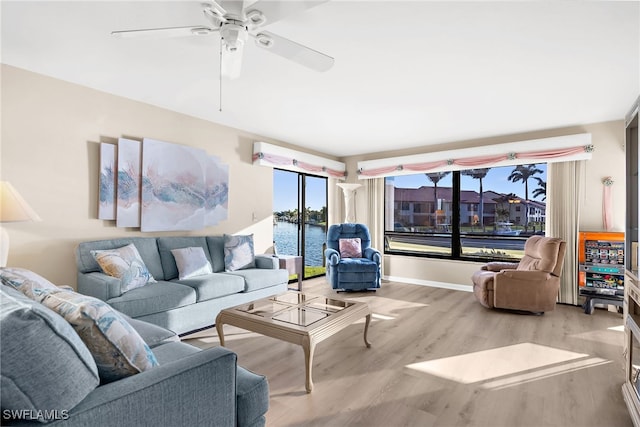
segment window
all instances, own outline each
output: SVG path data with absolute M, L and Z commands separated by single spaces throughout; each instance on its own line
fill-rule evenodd
M 546 163 L 525 165 L 398 176 L 386 178 L 385 207 L 385 249 L 386 253 L 473 260 L 517 260 L 522 257 L 525 239 L 534 234 L 544 234 L 546 205 Z
M 327 178 L 301 173 L 274 169 L 273 173 L 274 183 L 273 214 L 274 218 L 273 229 L 274 244 L 281 255 L 302 255 L 304 269 L 303 278 L 309 278 L 325 274 L 324 252 L 326 241 L 327 209 Z

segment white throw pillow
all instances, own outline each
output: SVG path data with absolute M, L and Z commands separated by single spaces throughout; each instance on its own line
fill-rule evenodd
M 207 259 L 204 251 L 202 247 L 186 247 L 188 248 L 173 249 L 171 252 L 175 259 L 179 274 L 179 280 L 182 280 L 194 277 L 213 273 L 211 264 Z
M 149 283 L 157 283 L 151 274 L 144 263 L 135 245 L 132 243 L 123 247 L 109 250 L 94 250 L 90 251 L 93 256 L 104 273 L 110 276 L 121 279 L 121 292 L 124 293 L 135 288 L 141 287 Z
M 253 234 L 249 235 L 228 235 L 224 234 L 224 251 L 225 271 L 234 271 L 242 269 L 251 268 L 255 268 L 255 256 L 254 249 Z

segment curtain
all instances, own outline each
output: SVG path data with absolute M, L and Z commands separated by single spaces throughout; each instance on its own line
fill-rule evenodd
M 327 226 L 342 223 L 344 219 L 344 199 L 342 191 L 337 185 L 338 182 L 342 182 L 334 178 L 328 178 L 328 203 L 329 207 L 328 212 L 328 222 Z
M 547 211 L 546 215 L 547 221 L 546 232 L 548 236 L 562 238 L 566 243 L 566 252 L 559 293 L 558 302 L 567 304 L 578 305 L 578 238 L 581 202 L 583 191 L 583 181 L 582 177 L 585 166 L 583 161 L 565 162 L 548 164 L 547 176 L 549 192 L 547 194 Z
M 586 133 L 501 144 L 491 145 L 461 149 L 363 161 L 358 161 L 357 170 L 361 178 L 374 178 L 441 171 L 463 170 L 472 168 L 517 165 L 544 162 L 550 163 L 585 160 L 591 158 L 594 147 L 591 143 L 591 134 Z
M 372 240 L 372 247 L 378 249 L 382 254 L 384 247 L 384 202 L 385 178 L 373 178 L 375 179 L 361 180 L 364 184 L 363 192 L 366 196 L 366 206 L 367 210 L 366 223 L 369 228 Z M 384 261 L 381 265 L 381 276 L 384 277 Z

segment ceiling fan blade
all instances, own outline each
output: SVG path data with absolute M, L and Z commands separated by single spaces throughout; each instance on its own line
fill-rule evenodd
M 334 58 L 290 40 L 267 31 L 263 31 L 253 36 L 256 40 L 256 45 L 275 54 L 305 66 L 314 70 L 323 72 L 328 70 L 334 65 Z
M 209 0 L 202 4 L 205 10 L 209 10 L 213 13 L 221 17 L 225 17 L 224 16 L 227 12 L 220 4 L 213 0 Z
M 244 1 L 242 0 L 221 0 L 220 4 L 224 11 L 225 9 L 225 17 L 230 17 L 236 19 L 242 20 Z
M 120 38 L 165 38 L 198 35 L 207 35 L 217 31 L 217 29 L 201 26 L 190 26 L 188 27 L 173 27 L 163 28 L 145 29 L 129 30 L 115 31 L 111 32 L 112 36 Z
M 206 19 L 212 24 L 216 27 L 220 27 L 222 24 L 227 22 L 227 19 L 225 18 L 226 10 L 224 9 L 214 1 L 210 1 L 202 4 L 203 8 L 203 13 Z
M 235 79 L 239 77 L 241 72 L 242 61 L 243 53 L 243 45 L 239 45 L 233 52 L 223 47 L 222 51 L 221 66 L 221 76 L 231 79 Z
M 296 14 L 326 2 L 330 0 L 308 0 L 288 1 L 258 0 L 257 2 L 248 7 L 246 11 L 247 15 L 250 15 L 252 11 L 256 10 L 261 12 L 265 19 L 264 23 L 259 23 L 258 26 L 263 25 L 268 25 L 278 21 L 290 15 Z

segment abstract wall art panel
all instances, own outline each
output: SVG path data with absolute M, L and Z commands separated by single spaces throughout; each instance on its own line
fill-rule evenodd
M 209 156 L 206 168 L 206 188 L 207 194 L 206 199 L 205 226 L 211 226 L 215 225 L 221 221 L 226 220 L 228 216 L 229 171 L 228 165 L 224 164 L 217 156 Z
M 205 183 L 205 173 L 208 156 L 204 150 L 145 138 L 143 142 L 142 191 L 142 213 L 141 230 L 145 232 L 156 231 L 175 231 L 194 230 L 203 228 L 205 223 L 205 214 L 207 202 L 207 189 Z
M 105 220 L 116 220 L 116 154 L 117 148 L 116 144 L 100 143 L 100 168 L 98 218 Z
M 119 138 L 118 142 L 117 169 L 117 214 L 116 223 L 117 227 L 140 227 L 140 184 L 141 142 L 123 138 Z

